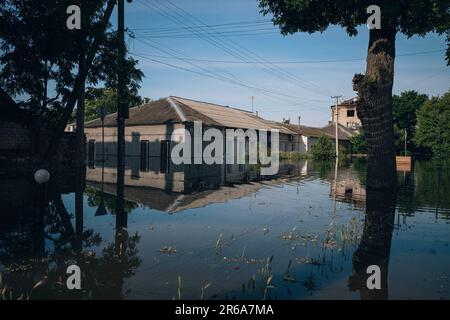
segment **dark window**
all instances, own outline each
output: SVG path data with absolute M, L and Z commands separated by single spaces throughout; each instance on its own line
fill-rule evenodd
M 347 110 L 347 117 L 354 117 L 355 115 L 355 110 Z
M 140 145 L 140 163 L 141 171 L 145 171 L 145 172 L 149 171 L 149 141 L 143 140 Z
M 243 164 L 239 164 L 239 172 L 243 172 L 244 170 L 244 165 Z
M 95 140 L 92 139 L 88 141 L 88 165 L 90 168 L 94 168 L 95 166 Z
M 227 172 L 230 173 L 232 172 L 232 165 L 231 164 L 227 164 Z
M 160 158 L 161 162 L 160 167 L 161 168 L 160 171 L 161 173 L 165 173 L 169 172 L 170 149 L 170 141 L 166 140 L 162 140 L 164 141 L 161 141 Z

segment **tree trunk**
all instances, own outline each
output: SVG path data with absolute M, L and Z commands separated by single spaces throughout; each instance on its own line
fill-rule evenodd
M 354 76 L 353 82 L 354 90 L 358 92 L 359 99 L 357 103 L 357 111 L 365 131 L 366 139 L 368 161 L 367 168 L 367 187 L 377 189 L 389 189 L 395 187 L 396 177 L 395 150 L 393 125 L 392 106 L 392 91 L 394 75 L 395 45 L 395 39 L 396 33 L 395 29 L 383 28 L 380 30 L 370 30 L 370 37 L 368 50 L 366 71 L 365 75 L 358 74 Z
M 84 133 L 85 111 L 85 82 L 83 82 L 80 87 L 79 98 L 78 96 L 76 115 L 76 137 L 77 145 L 76 143 L 77 153 L 77 165 L 84 169 L 85 161 L 85 137 Z M 85 54 L 83 49 L 80 58 L 79 66 L 80 70 L 84 73 L 85 67 Z
M 95 37 L 85 60 L 84 66 L 84 70 L 80 70 L 77 76 L 71 93 L 68 98 L 61 118 L 45 152 L 42 161 L 44 163 L 49 163 L 56 153 L 59 144 L 76 103 L 82 86 L 85 82 L 89 71 L 91 67 L 99 46 L 104 37 L 104 33 L 106 32 L 110 18 L 116 2 L 115 0 L 109 0 L 103 15 L 101 25 L 99 28 L 99 34 Z

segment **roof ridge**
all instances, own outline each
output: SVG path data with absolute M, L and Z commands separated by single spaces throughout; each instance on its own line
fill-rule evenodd
M 170 96 L 165 99 L 169 102 L 169 104 L 175 111 L 179 117 L 181 121 L 182 122 L 186 122 L 186 116 L 182 110 L 179 106 L 172 98 L 172 96 Z
M 206 104 L 219 107 L 232 109 L 248 113 L 253 114 L 251 111 L 246 110 L 239 108 L 234 107 L 227 105 L 223 105 L 215 103 L 204 101 L 193 99 L 175 96 L 170 96 L 167 98 L 179 99 L 186 100 L 199 103 Z

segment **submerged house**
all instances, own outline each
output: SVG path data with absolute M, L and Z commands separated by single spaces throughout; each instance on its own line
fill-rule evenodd
M 235 179 L 241 179 L 243 174 L 248 174 L 248 170 L 244 170 L 247 164 L 226 163 L 225 156 L 223 160 L 224 165 L 211 165 L 205 166 L 193 164 L 183 165 L 176 165 L 170 159 L 172 150 L 176 144 L 173 140 L 178 141 L 184 141 L 183 133 L 174 132 L 178 129 L 185 129 L 192 134 L 194 130 L 194 122 L 201 121 L 203 130 L 215 128 L 221 131 L 225 137 L 225 129 L 246 129 L 264 130 L 279 129 L 280 140 L 295 144 L 296 133 L 282 126 L 273 124 L 245 110 L 209 103 L 177 97 L 168 97 L 130 109 L 125 131 L 126 148 L 126 169 L 134 168 L 124 183 L 128 185 L 138 185 L 137 177 L 141 175 L 151 176 L 156 183 L 155 187 L 168 188 L 163 184 L 172 183 L 171 191 L 182 191 L 191 189 L 192 185 L 186 185 L 188 180 L 190 184 L 195 183 L 195 178 L 201 179 L 202 183 L 216 183 L 218 179 L 222 182 L 229 182 Z M 115 162 L 117 134 L 116 121 L 117 114 L 106 115 L 103 124 L 100 118 L 85 123 L 85 131 L 87 142 L 87 149 L 88 163 L 91 167 L 105 155 L 109 167 L 114 168 Z M 229 141 L 223 141 L 224 149 L 230 148 Z M 203 142 L 203 148 L 210 143 Z M 104 125 L 104 143 L 102 138 Z M 171 139 L 174 133 L 176 139 Z M 248 144 L 244 147 L 248 150 Z
M 228 183 L 234 180 L 242 180 L 242 175 L 258 175 L 257 170 L 247 170 L 248 164 L 227 163 L 223 156 L 223 164 L 203 166 L 199 164 L 188 164 L 176 165 L 171 160 L 171 153 L 178 141 L 185 141 L 184 130 L 180 132 L 176 129 L 185 129 L 193 135 L 195 122 L 201 122 L 203 131 L 210 128 L 215 128 L 222 132 L 224 137 L 223 146 L 225 152 L 231 148 L 230 141 L 225 140 L 225 130 L 230 129 L 250 129 L 269 131 L 275 129 L 279 131 L 279 150 L 283 152 L 308 152 L 313 144 L 323 135 L 334 140 L 334 130 L 332 125 L 324 128 L 314 128 L 287 124 L 266 120 L 248 111 L 227 106 L 172 96 L 135 107 L 130 108 L 125 130 L 126 150 L 126 169 L 129 173 L 125 178 L 125 185 L 139 186 L 139 176 L 151 177 L 155 183 L 154 187 L 176 191 L 185 191 L 193 188 L 197 177 L 204 184 Z M 92 168 L 105 157 L 106 168 L 115 168 L 117 143 L 116 113 L 105 116 L 104 121 L 97 119 L 85 123 L 88 164 Z M 341 143 L 348 143 L 350 132 L 344 132 L 345 128 L 339 126 Z M 248 141 L 244 141 L 244 148 L 248 152 Z M 211 142 L 203 142 L 203 149 Z M 270 149 L 270 133 L 267 145 Z M 233 143 L 233 147 L 237 149 L 237 143 Z

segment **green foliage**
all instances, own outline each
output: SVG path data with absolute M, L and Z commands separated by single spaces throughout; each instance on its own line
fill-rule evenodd
M 361 127 L 360 126 L 358 135 L 355 136 L 350 139 L 350 142 L 352 146 L 352 152 L 355 153 L 366 153 L 366 148 L 365 133 L 363 128 Z
M 335 158 L 335 147 L 333 143 L 325 136 L 321 136 L 317 142 L 317 143 L 312 146 L 312 154 L 314 159 L 317 160 L 330 160 Z
M 86 68 L 88 71 L 86 85 L 96 85 L 100 82 L 104 83 L 106 87 L 115 88 L 117 81 L 118 38 L 116 31 L 110 28 L 105 31 L 103 27 L 109 18 L 106 8 L 111 7 L 111 0 L 90 1 L 54 0 L 39 1 L 25 0 L 5 0 L 0 2 L 0 82 L 3 88 L 8 94 L 21 100 L 20 105 L 32 115 L 41 119 L 45 119 L 52 123 L 58 122 L 73 90 L 76 78 L 79 73 L 79 66 L 81 58 L 87 62 Z M 128 57 L 127 64 L 127 84 L 132 95 L 136 95 L 143 75 L 136 67 L 138 61 Z M 82 7 L 82 30 L 67 30 L 66 20 L 69 16 L 66 12 L 67 6 L 77 4 Z M 94 58 L 91 65 L 89 57 L 92 53 Z
M 289 160 L 293 161 L 306 159 L 308 158 L 308 154 L 307 153 L 295 152 L 280 152 L 279 155 L 280 159 L 283 160 Z
M 312 165 L 312 170 L 318 174 L 321 179 L 328 179 L 330 175 L 333 171 L 335 167 L 335 163 L 331 161 L 315 160 L 311 163 Z
M 425 102 L 421 109 L 417 111 L 418 126 L 415 135 L 414 140 L 417 145 L 432 153 L 436 157 L 450 157 L 450 91 L 440 97 L 433 97 L 429 100 Z
M 85 101 L 85 120 L 87 121 L 92 120 L 98 118 L 97 109 L 101 107 L 105 108 L 107 114 L 113 113 L 117 111 L 117 94 L 116 90 L 108 88 L 89 88 L 86 90 Z M 143 99 L 137 95 L 129 95 L 129 106 L 133 107 L 143 103 L 144 101 L 148 101 L 148 99 Z
M 405 91 L 398 95 L 393 95 L 393 118 L 398 130 L 399 135 L 396 139 L 396 145 L 400 145 L 400 149 L 396 150 L 403 152 L 404 150 L 404 131 L 406 128 L 407 138 L 407 148 L 410 152 L 415 148 L 413 140 L 417 119 L 416 113 L 428 99 L 428 96 L 424 94 L 420 94 L 417 92 L 412 90 L 410 91 Z
M 418 93 L 415 91 L 411 90 L 409 91 L 405 91 L 398 95 L 393 95 L 393 107 L 394 131 L 395 147 L 398 154 L 404 155 L 405 143 L 405 128 L 407 132 L 407 155 L 411 155 L 411 151 L 415 149 L 414 139 L 413 139 L 417 122 L 416 110 L 417 112 L 428 99 L 427 95 Z M 360 128 L 358 136 L 351 138 L 352 149 L 353 153 L 365 153 L 366 151 L 365 133 L 363 128 Z
M 306 32 L 311 33 L 324 31 L 331 25 L 337 25 L 345 28 L 350 37 L 356 35 L 358 26 L 365 25 L 369 16 L 366 12 L 368 6 L 375 4 L 381 8 L 381 25 L 383 30 L 390 29 L 402 33 L 409 37 L 416 35 L 422 36 L 430 32 L 441 34 L 447 33 L 447 41 L 449 45 L 447 52 L 447 60 L 450 64 L 450 22 L 449 0 L 417 0 L 403 1 L 381 0 L 376 1 L 368 0 L 344 0 L 322 1 L 300 0 L 258 0 L 263 15 L 272 14 L 274 24 L 279 26 L 283 34 L 290 34 L 298 32 Z
M 115 215 L 116 213 L 117 197 L 114 195 L 103 193 L 99 190 L 98 190 L 93 187 L 87 186 L 85 192 L 88 198 L 87 201 L 89 207 L 97 208 L 100 204 L 101 201 L 103 201 L 104 206 L 110 214 Z M 124 203 L 124 211 L 128 214 L 138 207 L 137 203 L 131 201 L 125 200 Z

